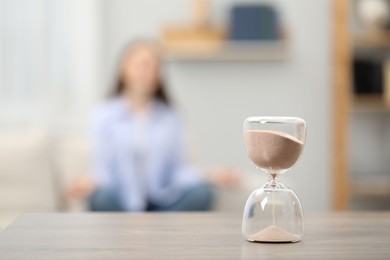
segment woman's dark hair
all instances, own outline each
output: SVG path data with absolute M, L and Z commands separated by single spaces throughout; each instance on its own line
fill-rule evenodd
M 124 49 L 121 54 L 119 61 L 118 72 L 115 79 L 114 86 L 110 94 L 111 97 L 117 97 L 124 93 L 125 87 L 125 83 L 122 78 L 121 71 L 123 64 L 125 58 L 127 58 L 127 54 L 138 46 L 143 45 L 149 45 L 151 46 L 156 44 L 152 41 L 148 40 L 137 40 L 128 44 Z M 165 86 L 163 79 L 162 80 L 161 76 L 157 84 L 157 89 L 154 94 L 154 98 L 168 105 L 170 104 L 170 101 L 166 93 Z

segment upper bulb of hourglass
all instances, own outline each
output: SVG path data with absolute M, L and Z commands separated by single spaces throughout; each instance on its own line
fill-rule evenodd
M 245 141 L 249 157 L 256 166 L 270 173 L 280 173 L 285 171 L 292 167 L 298 160 L 302 152 L 304 144 L 301 140 L 293 136 L 280 131 L 262 130 L 245 130 L 244 133 Z

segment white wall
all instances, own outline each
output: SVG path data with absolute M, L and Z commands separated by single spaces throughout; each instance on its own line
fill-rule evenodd
M 0 0 L 0 123 L 0 127 L 21 127 L 33 125 L 48 127 L 55 125 L 83 124 L 88 116 L 91 108 L 96 99 L 96 90 L 101 83 L 100 58 L 100 40 L 101 31 L 100 2 L 92 0 L 79 1 L 73 0 L 45 1 L 41 0 L 27 1 L 10 1 Z
M 167 76 L 171 91 L 186 119 L 196 163 L 202 166 L 219 165 L 230 165 L 250 175 L 257 173 L 246 156 L 242 136 L 242 123 L 247 116 L 258 115 L 287 115 L 303 117 L 307 121 L 308 127 L 307 144 L 301 161 L 281 179 L 294 188 L 301 198 L 305 212 L 330 210 L 331 192 L 331 110 L 332 106 L 330 73 L 331 41 L 330 37 L 331 15 L 331 1 L 321 1 L 299 0 L 294 1 L 280 0 L 278 2 L 285 16 L 292 38 L 290 58 L 283 62 L 235 62 L 231 63 L 207 62 L 171 62 L 166 65 Z M 176 0 L 157 1 L 147 0 L 112 0 L 103 2 L 105 13 L 105 38 L 104 47 L 107 70 L 107 82 L 111 75 L 120 48 L 132 37 L 143 36 L 155 36 L 163 23 L 178 21 L 185 21 L 191 2 Z M 212 3 L 215 10 L 215 20 L 223 22 L 225 12 L 232 1 L 219 0 Z M 259 186 L 266 180 L 264 176 L 259 182 Z

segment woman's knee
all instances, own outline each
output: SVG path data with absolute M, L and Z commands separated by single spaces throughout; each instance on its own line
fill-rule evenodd
M 188 210 L 201 211 L 209 210 L 213 207 L 212 206 L 214 199 L 214 190 L 213 186 L 207 183 L 201 183 L 190 188 L 187 193 L 186 195 L 188 202 Z
M 89 199 L 89 209 L 92 211 L 123 211 L 123 210 L 120 203 L 118 198 L 115 194 L 111 189 L 98 187 L 91 195 Z

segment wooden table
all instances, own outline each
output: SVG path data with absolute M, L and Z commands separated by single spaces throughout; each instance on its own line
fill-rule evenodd
M 10 226 L 0 233 L 0 259 L 155 259 L 282 259 L 286 258 L 317 259 L 390 259 L 390 213 L 381 213 L 353 213 L 306 215 L 306 234 L 301 242 L 288 244 L 271 244 L 251 243 L 244 240 L 241 236 L 241 216 L 218 213 L 152 213 L 144 214 L 140 213 L 126 214 L 63 214 L 59 213 L 37 214 L 26 214 L 21 216 Z

